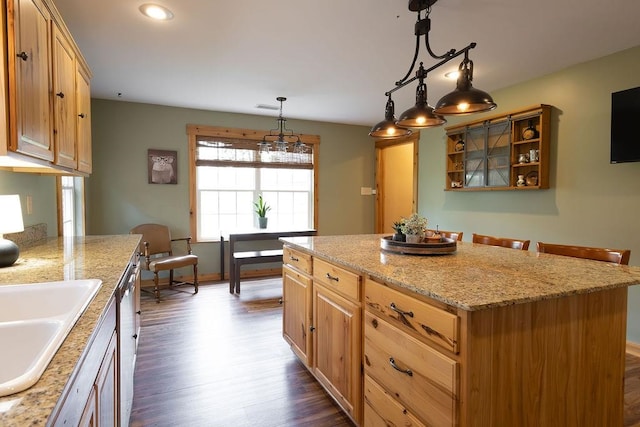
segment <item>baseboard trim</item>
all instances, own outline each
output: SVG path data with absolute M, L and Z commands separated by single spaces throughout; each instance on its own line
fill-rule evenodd
M 636 357 L 640 357 L 640 343 L 636 343 L 629 341 L 627 341 L 626 346 L 626 352 Z

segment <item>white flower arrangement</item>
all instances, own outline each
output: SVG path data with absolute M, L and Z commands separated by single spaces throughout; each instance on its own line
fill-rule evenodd
M 423 235 L 426 230 L 428 222 L 427 218 L 422 217 L 415 213 L 408 218 L 402 218 L 402 224 L 401 229 L 403 234 L 408 235 Z

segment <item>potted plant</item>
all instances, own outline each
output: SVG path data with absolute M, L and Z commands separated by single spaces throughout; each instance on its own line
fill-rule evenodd
M 403 242 L 405 241 L 405 236 L 403 232 L 402 231 L 403 220 L 398 221 L 394 222 L 392 228 L 394 229 L 395 233 L 392 237 L 393 242 L 394 241 L 398 241 Z
M 268 219 L 266 216 L 267 212 L 272 209 L 264 200 L 262 194 L 260 194 L 257 202 L 254 202 L 255 211 L 258 216 L 259 227 L 264 230 L 267 226 Z
M 403 218 L 401 229 L 402 233 L 406 235 L 406 242 L 411 243 L 419 243 L 423 239 L 425 231 L 427 227 L 428 220 L 426 218 L 419 216 L 416 212 L 408 218 Z

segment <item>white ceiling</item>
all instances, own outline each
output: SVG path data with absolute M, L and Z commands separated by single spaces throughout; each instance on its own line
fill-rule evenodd
M 414 25 L 417 13 L 408 11 L 407 0 L 243 0 L 161 0 L 157 2 L 173 11 L 175 19 L 165 22 L 154 22 L 139 13 L 138 8 L 145 0 L 54 0 L 93 72 L 92 97 L 221 111 L 276 116 L 278 112 L 255 108 L 259 104 L 277 105 L 276 96 L 285 96 L 284 116 L 290 119 L 304 119 L 370 126 L 384 117 L 385 94 L 408 70 L 415 46 Z M 474 86 L 489 92 L 640 44 L 640 0 L 439 0 L 431 10 L 431 44 L 436 53 L 462 48 L 472 41 L 478 46 L 469 53 L 474 63 Z M 454 88 L 455 82 L 444 80 L 443 73 L 457 68 L 460 60 L 456 59 L 429 75 L 427 81 L 431 105 Z M 394 93 L 397 115 L 415 103 L 415 87 L 414 83 Z M 428 67 L 436 62 L 427 55 L 423 44 L 419 59 Z

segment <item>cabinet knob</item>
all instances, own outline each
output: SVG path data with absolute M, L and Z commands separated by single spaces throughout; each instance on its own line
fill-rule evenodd
M 311 332 L 315 331 L 316 328 L 314 326 L 310 326 L 309 329 Z
M 20 53 L 16 55 L 16 56 L 20 58 L 24 61 L 27 61 L 28 58 L 28 54 L 24 51 Z
M 136 314 L 140 315 L 141 313 L 141 311 L 139 310 L 135 312 L 137 313 Z
M 58 92 L 60 93 L 56 93 L 56 97 L 57 96 L 61 98 L 64 98 L 65 96 L 63 92 Z
M 135 333 L 132 337 L 133 339 L 137 339 L 138 337 L 137 333 L 136 335 Z
M 85 118 L 85 114 L 83 113 L 81 113 L 77 116 L 81 118 Z

